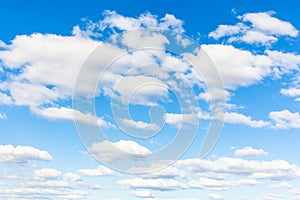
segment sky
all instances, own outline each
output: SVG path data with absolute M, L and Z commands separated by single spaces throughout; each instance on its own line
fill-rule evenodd
M 237 200 L 295 200 L 300 199 L 300 160 L 298 155 L 300 136 L 300 38 L 299 1 L 268 0 L 264 1 L 185 1 L 133 0 L 129 2 L 116 0 L 108 1 L 92 0 L 85 2 L 77 0 L 69 1 L 21 1 L 14 0 L 1 3 L 0 12 L 0 198 L 4 200 L 31 199 L 71 200 L 75 199 L 94 200 L 220 200 L 224 199 Z

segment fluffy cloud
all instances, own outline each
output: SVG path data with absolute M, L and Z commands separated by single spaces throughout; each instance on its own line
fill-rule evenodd
M 29 162 L 34 160 L 41 161 L 48 161 L 52 160 L 52 156 L 46 151 L 44 151 L 28 146 L 17 146 L 15 147 L 11 145 L 0 145 L 0 162 L 8 163 L 12 163 L 25 164 Z
M 128 119 L 123 119 L 121 120 L 122 124 L 123 124 L 130 127 L 137 129 L 145 129 L 155 131 L 160 129 L 160 127 L 156 124 L 152 123 L 148 123 L 140 121 L 136 121 Z
M 241 157 L 246 157 L 257 156 L 266 155 L 269 153 L 262 149 L 255 149 L 251 147 L 246 147 L 244 148 L 235 150 L 234 154 L 236 155 L 234 156 Z
M 234 25 L 219 25 L 217 29 L 209 34 L 209 36 L 215 39 L 219 39 L 223 37 L 227 37 L 227 41 L 231 43 L 232 42 L 243 42 L 251 44 L 269 45 L 277 41 L 279 36 L 297 37 L 299 32 L 293 25 L 289 22 L 284 21 L 272 16 L 275 13 L 269 12 L 262 12 L 258 13 L 247 13 L 241 16 L 237 17 L 241 21 Z
M 271 119 L 272 119 L 274 123 L 273 128 L 281 129 L 296 128 L 300 128 L 300 114 L 297 112 L 293 113 L 288 110 L 283 110 L 281 111 L 274 111 L 269 113 L 270 120 Z
M 272 64 L 271 60 L 265 55 L 254 55 L 249 51 L 238 49 L 230 45 L 202 45 L 203 50 L 208 54 L 213 61 L 221 76 L 223 80 L 225 88 L 232 89 L 243 86 L 248 86 L 258 82 L 271 73 L 270 67 Z
M 86 176 L 107 176 L 120 175 L 117 172 L 107 167 L 103 166 L 99 166 L 98 168 L 94 169 L 82 169 L 78 170 L 78 172 Z
M 170 29 L 179 32 L 184 32 L 184 29 L 182 28 L 183 22 L 175 17 L 175 16 L 170 14 L 166 14 L 163 18 L 159 19 L 156 16 L 149 13 L 142 14 L 137 18 L 125 17 L 119 14 L 114 11 L 110 11 L 108 10 L 104 12 L 105 19 L 96 24 L 93 25 L 99 26 L 102 31 L 107 28 L 116 28 L 123 31 L 131 31 L 136 30 L 142 28 L 158 28 L 163 30 L 168 29 Z
M 283 180 L 288 180 L 294 178 L 299 177 L 300 173 L 300 168 L 283 160 L 263 161 L 250 160 L 246 160 L 239 158 L 222 157 L 218 159 L 213 161 L 208 160 L 196 159 L 179 160 L 177 164 L 180 166 L 186 167 L 190 170 L 197 172 L 212 172 L 229 174 L 238 175 L 246 175 L 251 179 L 260 179 Z
M 210 199 L 219 200 L 221 200 L 225 198 L 221 195 L 217 194 L 210 194 L 208 195 Z
M 60 108 L 54 107 L 51 107 L 47 108 L 33 108 L 33 112 L 36 114 L 45 118 L 57 120 L 69 120 L 71 121 L 75 120 L 80 123 L 82 123 L 103 127 L 109 127 L 110 125 L 111 124 L 103 120 L 105 119 L 100 118 L 88 113 L 86 114 L 79 111 L 71 108 L 61 107 Z
M 51 179 L 59 177 L 61 174 L 61 172 L 55 169 L 49 169 L 51 168 L 47 169 L 46 168 L 44 169 L 36 170 L 35 169 L 34 174 L 37 176 L 42 178 Z
M 134 141 L 125 140 L 121 140 L 117 142 L 114 142 L 110 143 L 110 142 L 105 140 L 105 141 L 97 143 L 93 143 L 89 149 L 95 156 L 104 161 L 109 162 L 119 159 L 134 158 L 141 158 L 152 152 L 147 148 L 145 147 L 140 145 Z
M 273 17 L 272 16 L 273 12 L 263 12 L 259 13 L 247 13 L 240 17 L 243 21 L 250 22 L 255 29 L 260 30 L 269 34 L 280 35 L 287 35 L 293 37 L 299 36 L 298 35 L 299 31 L 289 22 L 280 20 L 280 19 Z
M 225 113 L 225 117 L 224 121 L 225 123 L 234 124 L 244 124 L 249 126 L 253 128 L 255 128 L 266 127 L 270 125 L 270 123 L 262 120 L 253 120 L 250 116 L 246 116 L 242 114 L 233 112 L 227 112 L 229 113 Z

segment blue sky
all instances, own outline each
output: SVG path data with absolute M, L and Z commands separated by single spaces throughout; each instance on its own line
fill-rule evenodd
M 213 1 L 205 2 L 179 1 L 102 1 L 92 0 L 87 3 L 80 1 L 31 1 L 26 2 L 12 1 L 1 3 L 0 12 L 0 190 L 0 199 L 67 199 L 108 200 L 147 199 L 157 200 L 228 199 L 247 200 L 300 199 L 300 166 L 299 153 L 300 105 L 300 40 L 299 1 L 293 1 Z M 201 153 L 208 154 L 204 158 Z

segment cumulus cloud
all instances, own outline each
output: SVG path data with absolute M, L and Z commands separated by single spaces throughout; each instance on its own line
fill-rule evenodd
M 94 155 L 104 161 L 109 162 L 120 159 L 133 158 L 141 158 L 152 152 L 147 148 L 145 147 L 140 145 L 134 141 L 126 140 L 121 140 L 117 142 L 114 142 L 110 143 L 110 142 L 105 140 L 105 141 L 92 144 L 89 149 Z
M 242 114 L 233 112 L 228 112 L 226 113 L 225 114 L 225 120 L 224 118 L 225 123 L 234 124 L 244 124 L 249 126 L 253 128 L 257 128 L 266 127 L 270 125 L 270 123 L 262 120 L 253 120 L 250 116 L 246 116 Z
M 36 176 L 47 179 L 51 179 L 59 177 L 61 174 L 61 172 L 55 169 L 47 168 L 44 169 L 36 170 L 35 169 L 34 173 Z
M 123 124 L 130 127 L 137 129 L 143 129 L 155 131 L 160 129 L 160 128 L 157 124 L 153 123 L 148 123 L 140 121 L 136 121 L 129 119 L 123 119 L 121 120 L 122 124 Z
M 266 150 L 260 149 L 255 149 L 251 147 L 247 146 L 249 147 L 243 147 L 245 148 L 235 150 L 234 154 L 236 155 L 234 156 L 241 157 L 246 157 L 257 156 L 268 155 L 268 152 L 264 151 Z
M 273 128 L 280 129 L 296 128 L 300 128 L 300 114 L 297 112 L 294 113 L 289 111 L 290 110 L 283 110 L 281 111 L 274 111 L 269 113 L 269 118 L 274 121 L 272 122 L 274 123 Z
M 52 160 L 52 156 L 46 151 L 40 150 L 33 147 L 27 146 L 19 146 L 19 145 L 15 147 L 11 145 L 0 145 L 0 162 L 5 163 L 10 163 L 25 164 L 31 161 L 48 161 Z
M 234 175 L 245 175 L 251 179 L 258 179 L 281 180 L 287 180 L 299 177 L 300 173 L 300 169 L 298 166 L 291 164 L 286 161 L 282 160 L 263 161 L 251 160 L 246 160 L 239 158 L 222 157 L 213 161 L 209 160 L 197 159 L 193 159 L 181 160 L 177 162 L 178 165 L 184 167 L 195 172 L 209 172 L 222 173 Z
M 219 25 L 217 29 L 210 33 L 209 32 L 209 36 L 217 40 L 221 38 L 226 37 L 229 43 L 236 42 L 243 42 L 251 44 L 270 45 L 273 43 L 277 42 L 280 36 L 297 37 L 299 32 L 290 22 L 284 21 L 272 16 L 275 12 L 261 12 L 259 13 L 247 13 L 241 16 L 236 17 L 241 21 L 234 25 Z
M 207 196 L 211 199 L 217 200 L 221 200 L 225 198 L 221 195 L 217 194 L 210 194 Z
M 107 167 L 103 166 L 99 166 L 98 168 L 94 169 L 82 169 L 78 170 L 78 172 L 86 176 L 111 176 L 118 175 L 120 174 L 115 171 Z
M 103 118 L 94 116 L 94 115 L 87 113 L 83 113 L 77 110 L 71 108 L 61 107 L 50 107 L 48 108 L 33 108 L 33 112 L 36 114 L 45 118 L 57 120 L 65 120 L 74 121 L 74 120 L 80 123 L 82 123 L 103 127 L 109 127 L 111 123 L 106 122 Z

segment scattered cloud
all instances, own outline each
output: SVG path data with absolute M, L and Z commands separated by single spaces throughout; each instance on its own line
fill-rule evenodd
M 94 169 L 82 169 L 78 170 L 78 172 L 86 176 L 115 176 L 120 174 L 115 171 L 107 167 L 103 166 L 99 166 L 98 168 Z
M 300 128 L 300 114 L 297 112 L 293 113 L 288 110 L 283 110 L 281 111 L 274 111 L 269 113 L 269 117 L 274 123 L 273 128 L 280 129 L 296 128 Z
M 260 149 L 255 149 L 251 147 L 247 146 L 249 147 L 243 147 L 245 148 L 235 150 L 234 154 L 236 155 L 234 156 L 241 157 L 248 157 L 257 156 L 268 155 L 268 152 L 264 151 L 266 150 Z
M 257 128 L 266 127 L 270 125 L 270 123 L 262 120 L 253 120 L 250 116 L 246 116 L 242 114 L 233 112 L 227 112 L 226 114 L 225 112 L 225 117 L 224 121 L 225 123 L 234 124 L 244 124 L 249 126 L 253 128 Z
M 221 195 L 217 194 L 210 194 L 207 196 L 211 199 L 216 200 L 221 200 L 225 198 Z
M 279 37 L 283 36 L 294 37 L 298 36 L 299 32 L 290 22 L 284 21 L 272 16 L 275 12 L 261 12 L 259 13 L 247 13 L 241 16 L 236 17 L 241 21 L 234 25 L 219 25 L 217 29 L 210 33 L 209 32 L 209 36 L 217 40 L 221 38 L 226 37 L 228 43 L 237 42 L 242 42 L 250 44 L 270 45 L 273 43 L 277 42 Z
M 0 145 L 0 162 L 5 163 L 10 163 L 25 164 L 31 161 L 48 161 L 52 160 L 52 156 L 46 151 L 40 150 L 33 147 L 27 146 L 19 146 L 19 145 L 15 147 L 11 145 Z
M 35 170 L 34 173 L 36 176 L 47 179 L 51 179 L 59 177 L 61 174 L 61 172 L 55 169 L 48 169 L 44 168 L 46 169 Z
M 105 141 L 97 143 L 92 144 L 90 148 L 89 149 L 96 157 L 104 161 L 109 162 L 110 162 L 117 159 L 136 158 L 141 158 L 152 152 L 147 148 L 145 147 L 140 145 L 134 141 L 126 140 L 121 140 L 117 142 L 110 142 L 105 140 Z
M 103 127 L 107 127 L 111 126 L 110 123 L 106 122 L 103 118 L 94 116 L 94 115 L 87 113 L 86 114 L 74 109 L 65 107 L 51 107 L 47 108 L 43 108 L 41 109 L 37 108 L 33 108 L 33 112 L 38 115 L 48 119 L 61 120 L 65 120 L 74 121 L 87 124 Z

